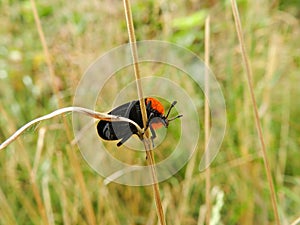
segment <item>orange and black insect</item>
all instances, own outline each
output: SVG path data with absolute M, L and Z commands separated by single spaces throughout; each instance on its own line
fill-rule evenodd
M 102 139 L 111 141 L 112 140 L 120 140 L 117 144 L 117 146 L 120 146 L 128 140 L 132 135 L 136 134 L 141 138 L 137 129 L 134 125 L 127 122 L 120 121 L 116 121 L 112 122 L 108 121 L 100 120 L 97 125 L 97 130 L 98 134 Z M 163 126 L 167 128 L 169 124 L 169 122 L 173 120 L 182 116 L 183 115 L 177 115 L 176 117 L 169 119 L 168 118 L 172 108 L 174 107 L 177 102 L 175 101 L 172 103 L 166 115 L 164 113 L 165 111 L 163 105 L 157 99 L 149 97 L 145 99 L 146 108 L 148 121 L 147 120 L 146 129 L 150 128 L 152 136 L 152 141 L 156 136 L 155 130 Z M 130 119 L 137 123 L 141 128 L 144 128 L 142 118 L 139 99 L 135 101 L 129 102 L 117 107 L 107 114 L 125 117 Z

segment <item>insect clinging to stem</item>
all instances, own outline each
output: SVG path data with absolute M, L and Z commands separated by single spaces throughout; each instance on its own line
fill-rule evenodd
M 139 133 L 137 128 L 134 125 L 127 122 L 119 121 L 108 121 L 100 120 L 97 125 L 97 130 L 98 134 L 102 139 L 110 141 L 116 140 L 120 140 L 117 144 L 117 146 L 121 146 L 123 144 L 134 134 L 138 136 L 141 140 L 143 135 Z M 156 135 L 155 130 L 163 126 L 167 128 L 169 124 L 169 122 L 174 120 L 183 116 L 184 115 L 178 115 L 172 118 L 168 118 L 172 109 L 177 102 L 175 100 L 172 104 L 166 114 L 164 114 L 165 110 L 161 102 L 155 98 L 149 97 L 145 99 L 147 115 L 148 120 L 147 121 L 145 129 L 150 128 L 152 142 Z M 144 128 L 141 112 L 140 104 L 139 100 L 135 100 L 124 104 L 117 107 L 108 113 L 108 114 L 125 117 L 135 122 L 142 128 Z

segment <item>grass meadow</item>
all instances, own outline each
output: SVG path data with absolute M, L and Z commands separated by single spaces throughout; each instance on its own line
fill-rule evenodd
M 220 151 L 210 167 L 210 189 L 206 190 L 206 174 L 198 170 L 204 143 L 204 112 L 203 95 L 193 91 L 193 84 L 181 82 L 192 98 L 200 100 L 198 106 L 201 134 L 196 153 L 188 163 L 172 177 L 159 184 L 161 199 L 167 224 L 207 224 L 207 193 L 210 197 L 210 224 L 222 224 L 226 225 L 275 224 L 269 189 L 254 118 L 253 110 L 234 22 L 230 0 L 180 1 L 132 0 L 132 12 L 137 40 L 162 40 L 178 44 L 194 52 L 201 58 L 205 57 L 204 33 L 206 16 L 210 15 L 210 67 L 220 83 L 226 103 L 227 123 L 226 132 Z M 71 106 L 78 83 L 86 70 L 97 57 L 122 44 L 129 43 L 122 1 L 82 1 L 38 0 L 36 5 L 50 58 L 46 57 L 32 9 L 32 1 L 0 0 L 0 143 L 26 122 L 62 107 Z M 74 138 L 71 114 L 42 122 L 29 129 L 5 149 L 0 151 L 0 224 L 121 224 L 158 224 L 152 187 L 134 187 L 111 183 L 106 185 L 103 177 L 99 176 L 85 161 L 76 145 L 70 144 Z M 251 1 L 239 0 L 238 4 L 246 48 L 253 74 L 253 85 L 276 194 L 280 220 L 283 225 L 291 224 L 300 217 L 300 92 L 299 88 L 300 80 L 300 4 L 298 0 L 255 0 Z M 104 99 L 99 99 L 99 110 L 108 111 L 119 87 L 132 80 L 134 76 L 127 80 L 120 72 L 104 90 Z M 116 148 L 115 143 L 104 143 L 114 156 L 125 162 L 146 164 L 144 155 Z M 178 132 L 170 127 L 169 132 L 174 133 L 154 157 L 158 159 L 167 157 Z M 50 69 L 48 60 L 53 64 Z

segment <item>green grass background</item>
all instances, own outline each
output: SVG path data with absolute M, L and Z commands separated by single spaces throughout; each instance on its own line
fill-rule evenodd
M 211 16 L 211 67 L 220 82 L 226 100 L 228 121 L 226 135 L 219 154 L 211 166 L 212 224 L 275 224 L 266 176 L 263 163 L 241 56 L 230 5 L 230 1 L 203 0 L 175 1 L 134 0 L 131 5 L 138 40 L 155 39 L 173 42 L 194 51 L 199 57 L 204 58 L 204 22 L 207 15 Z M 78 84 L 84 72 L 97 57 L 117 46 L 128 42 L 128 38 L 122 2 L 117 0 L 105 1 L 37 1 L 37 6 L 56 76 L 54 84 L 51 79 L 29 1 L 0 0 L 0 142 L 2 142 L 18 128 L 30 120 L 58 109 L 58 97 L 64 106 L 70 106 Z M 106 186 L 103 178 L 97 175 L 87 164 L 76 147 L 70 145 L 62 118 L 55 118 L 26 131 L 20 138 L 0 153 L 0 224 L 101 224 L 157 224 L 152 187 L 130 187 L 112 183 Z M 239 0 L 238 4 L 248 53 L 253 71 L 254 86 L 275 187 L 282 224 L 289 224 L 300 216 L 300 122 L 300 76 L 299 72 L 300 64 L 300 5 L 300 1 L 258 0 L 249 1 Z M 160 184 L 160 190 L 168 224 L 202 224 L 205 216 L 205 175 L 197 170 L 203 147 L 199 147 L 199 152 L 187 165 L 171 178 Z M 144 158 L 124 151 L 116 156 L 123 160 L 144 162 Z M 68 131 L 72 132 L 71 117 L 67 116 Z M 203 112 L 203 99 L 199 99 L 199 112 Z M 59 96 L 53 94 L 53 85 L 59 89 Z M 106 93 L 108 99 L 114 99 L 113 93 Z M 36 158 L 38 150 L 42 152 L 40 158 Z M 201 139 L 198 146 L 204 145 Z M 110 110 L 102 105 L 104 111 Z M 198 99 L 198 92 L 193 96 Z

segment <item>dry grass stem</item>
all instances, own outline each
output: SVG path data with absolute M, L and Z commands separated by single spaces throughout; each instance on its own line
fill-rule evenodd
M 43 177 L 42 182 L 42 188 L 43 196 L 46 212 L 47 217 L 49 225 L 53 225 L 55 224 L 53 212 L 51 202 L 51 197 L 49 189 L 49 179 L 47 175 Z
M 38 139 L 36 152 L 35 154 L 34 165 L 33 163 L 32 173 L 34 177 L 35 178 L 37 171 L 39 163 L 41 156 L 42 150 L 44 146 L 45 135 L 46 133 L 46 128 L 42 127 L 44 128 L 39 129 Z
M 36 5 L 34 0 L 31 0 L 31 2 L 34 18 L 39 35 L 45 56 L 47 65 L 50 75 L 52 84 L 52 88 L 55 96 L 57 100 L 59 108 L 62 108 L 63 104 L 60 98 L 59 97 L 59 90 L 57 82 L 55 82 L 55 74 L 54 69 L 49 52 L 44 33 L 41 24 Z M 88 191 L 87 191 L 82 172 L 79 165 L 78 160 L 76 156 L 72 150 L 67 145 L 69 159 L 71 164 L 74 169 L 80 185 L 82 192 L 84 200 L 85 206 L 84 208 L 86 215 L 89 224 L 95 225 L 96 223 L 96 219 L 91 202 Z M 66 118 L 63 117 L 63 122 L 65 127 L 65 131 L 68 139 L 71 144 L 72 139 L 70 131 L 67 123 Z
M 37 118 L 29 122 L 23 126 L 19 129 L 12 135 L 0 145 L 0 150 L 4 149 L 6 147 L 15 140 L 26 130 L 33 125 L 42 121 L 47 120 L 60 115 L 71 112 L 77 112 L 91 117 L 96 119 L 110 121 L 120 121 L 127 122 L 133 124 L 137 128 L 139 132 L 142 132 L 142 130 L 137 123 L 127 118 L 116 116 L 98 112 L 88 109 L 80 107 L 65 107 L 67 108 L 62 108 L 44 116 Z
M 204 115 L 205 143 L 204 145 L 205 151 L 207 151 L 206 146 L 208 145 L 210 132 L 210 114 L 208 98 L 209 98 L 209 73 L 208 69 L 210 64 L 210 19 L 209 15 L 206 19 L 205 24 L 205 63 L 206 67 L 205 72 L 205 91 L 206 95 L 207 95 L 205 99 Z M 210 224 L 211 208 L 210 190 L 211 190 L 210 169 L 210 167 L 208 167 L 205 172 L 206 176 L 206 187 L 205 185 L 206 191 L 205 199 L 206 211 L 206 224 L 208 225 Z M 208 166 L 209 160 L 209 154 L 206 154 L 206 162 Z
M 254 95 L 254 91 L 252 79 L 253 76 L 249 60 L 246 51 L 245 44 L 242 32 L 242 28 L 238 10 L 237 5 L 235 0 L 231 0 L 232 9 L 235 22 L 236 29 L 238 38 L 240 43 L 241 52 L 245 67 L 246 71 L 247 81 L 250 93 L 252 103 L 255 117 L 255 122 L 261 146 L 261 149 L 264 162 L 265 169 L 269 186 L 271 200 L 274 214 L 276 223 L 278 225 L 280 225 L 280 219 L 279 217 L 277 203 L 275 191 L 272 177 L 266 149 L 260 121 L 257 106 L 256 100 Z
M 68 208 L 67 197 L 66 192 L 64 188 L 64 184 L 65 183 L 61 182 L 58 184 L 58 188 L 60 195 L 61 199 L 60 203 L 61 203 L 62 212 L 63 224 L 68 225 L 72 224 L 71 223 L 70 220 L 70 216 L 68 213 Z M 63 153 L 59 152 L 57 154 L 57 164 L 58 178 L 63 181 L 66 179 L 64 172 L 63 163 L 62 154 Z
M 13 210 L 10 206 L 7 200 L 7 198 L 3 192 L 1 188 L 0 189 L 0 203 L 1 201 L 0 210 L 0 214 L 1 218 L 4 218 L 7 224 L 18 224 L 16 220 L 15 216 L 13 212 Z
M 62 107 L 60 103 L 61 103 L 58 96 L 59 90 L 57 85 L 54 84 L 56 84 L 55 79 L 55 75 L 53 66 L 47 45 L 47 44 L 44 33 L 42 27 L 40 19 L 38 13 L 36 5 L 35 0 L 31 0 L 32 9 L 37 29 L 43 49 L 44 52 L 47 65 L 49 71 L 52 84 L 53 84 L 52 87 L 55 95 L 58 100 L 58 106 L 61 107 Z
M 146 126 L 147 118 L 146 108 L 145 103 L 143 100 L 143 93 L 141 81 L 140 76 L 139 64 L 138 59 L 138 54 L 134 29 L 131 8 L 130 0 L 124 0 L 124 6 L 126 21 L 128 31 L 130 47 L 131 47 L 131 51 L 132 55 L 134 72 L 136 82 L 138 97 L 140 101 L 141 112 L 143 121 L 144 128 Z
M 115 172 L 109 176 L 106 177 L 103 182 L 106 186 L 107 185 L 114 181 L 115 180 L 123 176 L 128 173 L 132 173 L 130 172 L 138 170 L 141 168 L 137 166 L 132 165 L 134 166 L 129 167 L 125 169 L 120 170 Z
M 140 77 L 140 73 L 138 61 L 138 55 L 135 35 L 133 22 L 131 8 L 130 0 L 124 0 L 124 7 L 127 26 L 129 38 L 129 42 L 131 47 L 131 51 L 133 60 L 134 71 L 137 89 L 140 105 L 143 123 L 143 127 L 146 127 L 147 119 L 147 115 L 146 108 L 143 96 L 142 86 Z M 156 171 L 154 166 L 155 164 L 154 158 L 152 150 L 152 144 L 150 140 L 149 129 L 147 129 L 143 136 L 143 141 L 146 152 L 148 163 L 150 166 L 152 180 L 153 184 L 152 185 L 154 193 L 155 200 L 158 217 L 161 225 L 166 224 L 160 195 L 159 190 Z
M 291 225 L 299 225 L 300 221 L 300 217 L 299 216 L 296 220 L 291 223 Z

